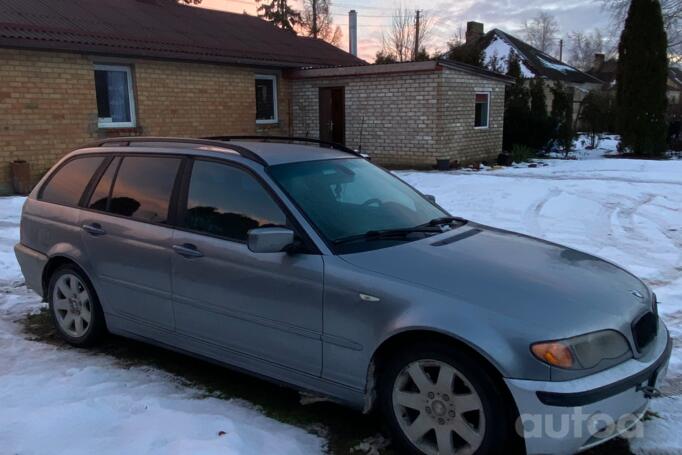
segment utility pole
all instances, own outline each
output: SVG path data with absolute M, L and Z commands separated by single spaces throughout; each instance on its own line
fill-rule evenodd
M 413 60 L 417 61 L 416 60 L 419 52 L 419 48 L 420 24 L 420 10 L 416 9 L 415 26 L 415 32 L 414 47 Z
M 318 34 L 317 19 L 317 0 L 311 0 L 312 2 L 312 33 L 314 38 L 317 38 Z

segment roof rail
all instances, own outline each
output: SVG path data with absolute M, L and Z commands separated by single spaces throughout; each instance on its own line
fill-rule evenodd
M 197 138 L 157 137 L 119 137 L 100 140 L 89 144 L 84 147 L 122 146 L 129 146 L 135 143 L 169 143 L 190 144 L 222 148 L 231 150 L 246 158 L 267 166 L 267 162 L 255 153 L 243 147 L 236 145 L 228 145 L 224 141 L 206 138 Z
M 207 140 L 222 141 L 228 142 L 231 141 L 246 141 L 277 142 L 298 142 L 313 143 L 325 147 L 349 153 L 362 158 L 367 158 L 367 156 L 344 145 L 312 138 L 293 137 L 287 136 L 268 136 L 246 135 L 240 136 L 215 136 L 203 138 Z

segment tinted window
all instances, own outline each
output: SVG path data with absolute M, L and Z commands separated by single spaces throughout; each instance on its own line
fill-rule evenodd
M 72 206 L 77 206 L 80 199 L 87 185 L 95 172 L 102 163 L 105 158 L 101 156 L 91 157 L 77 158 L 68 162 L 58 170 L 54 176 L 52 176 L 42 191 L 40 199 L 54 203 Z
M 94 190 L 90 198 L 90 201 L 88 205 L 89 208 L 97 210 L 106 211 L 112 183 L 121 159 L 117 157 L 111 161 Z
M 236 240 L 246 240 L 248 230 L 267 225 L 286 225 L 286 217 L 268 193 L 255 178 L 245 172 L 230 166 L 204 161 L 195 161 L 193 168 L 188 197 L 187 209 L 184 220 L 185 226 L 191 229 Z
M 124 157 L 117 175 L 109 204 L 109 211 L 116 214 L 154 223 L 163 223 L 167 222 L 169 204 L 173 187 L 181 160 L 177 158 L 155 157 Z

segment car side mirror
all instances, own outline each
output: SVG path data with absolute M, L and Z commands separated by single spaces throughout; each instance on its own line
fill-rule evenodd
M 424 195 L 425 199 L 426 199 L 431 202 L 431 203 L 436 204 L 436 197 L 433 195 Z
M 247 243 L 249 250 L 255 253 L 271 253 L 282 252 L 295 243 L 295 235 L 293 230 L 285 227 L 262 227 L 249 230 L 247 234 Z

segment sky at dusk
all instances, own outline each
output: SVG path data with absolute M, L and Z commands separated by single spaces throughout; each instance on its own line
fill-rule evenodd
M 348 49 L 348 10 L 355 9 L 358 13 L 358 44 L 360 57 L 373 62 L 375 53 L 381 49 L 382 34 L 389 30 L 393 13 L 401 5 L 405 8 L 422 10 L 433 18 L 433 30 L 432 37 L 427 44 L 430 50 L 447 48 L 445 43 L 464 29 L 467 21 L 474 20 L 484 23 L 486 32 L 492 28 L 499 28 L 523 38 L 521 30 L 523 21 L 532 17 L 542 10 L 554 15 L 558 20 L 562 37 L 573 31 L 591 31 L 596 28 L 600 28 L 607 38 L 610 33 L 610 19 L 608 13 L 603 11 L 599 0 L 457 0 L 453 1 L 433 0 L 406 1 L 382 0 L 331 0 L 334 23 L 340 25 L 344 35 L 341 48 Z M 257 4 L 254 0 L 203 0 L 202 7 L 256 15 Z M 289 1 L 297 9 L 302 9 L 302 0 Z

